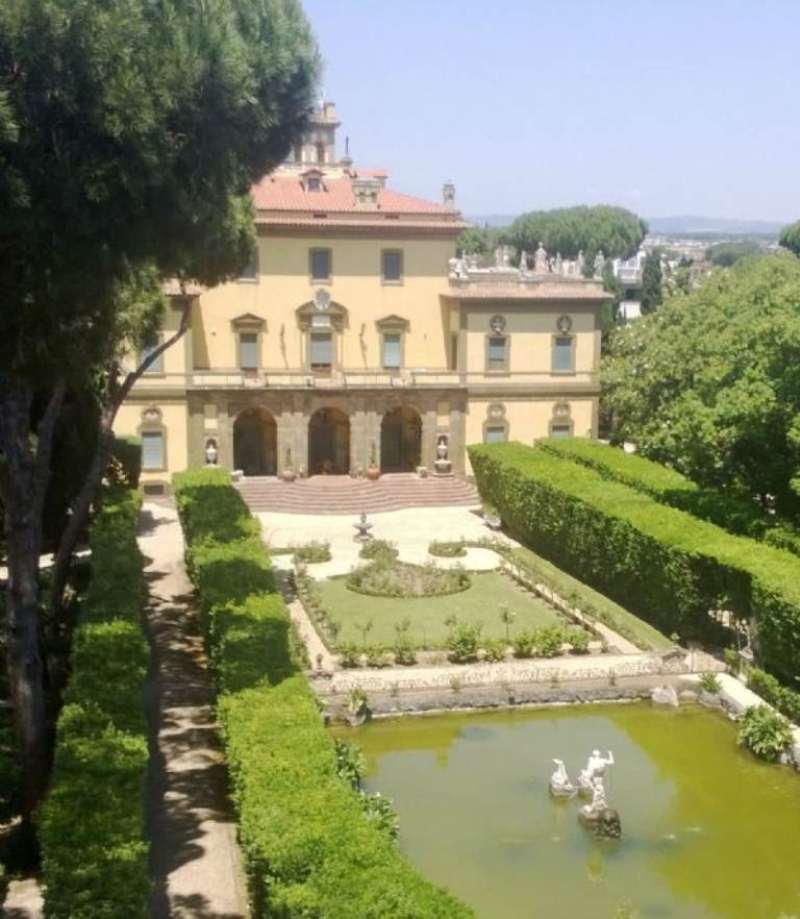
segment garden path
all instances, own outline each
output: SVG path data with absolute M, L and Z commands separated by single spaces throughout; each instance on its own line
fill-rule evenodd
M 373 514 L 367 518 L 373 525 L 371 531 L 373 537 L 390 541 L 397 545 L 400 561 L 419 564 L 434 560 L 427 551 L 431 541 L 478 540 L 496 536 L 511 545 L 518 545 L 507 536 L 489 530 L 480 514 L 465 506 L 447 507 L 406 509 Z M 263 536 L 268 545 L 283 548 L 315 541 L 330 542 L 332 561 L 309 565 L 309 573 L 316 578 L 325 578 L 346 573 L 364 561 L 359 558 L 361 544 L 354 541 L 356 515 L 323 515 L 258 512 L 257 516 L 261 523 Z M 459 564 L 471 570 L 490 570 L 498 567 L 500 560 L 496 553 L 484 548 L 468 548 L 466 556 L 458 559 L 435 558 L 437 565 L 448 566 Z M 274 568 L 292 568 L 292 555 L 275 555 L 273 559 Z
M 7 919 L 42 919 L 44 906 L 43 901 L 43 890 L 35 878 L 10 880 L 4 903 L 0 908 L 0 914 Z
M 144 556 L 151 599 L 145 617 L 152 650 L 152 663 L 148 686 L 151 762 L 147 791 L 148 822 L 151 845 L 151 872 L 155 884 L 150 915 L 155 919 L 246 919 L 249 912 L 233 810 L 227 791 L 227 776 L 214 709 L 214 692 L 192 596 L 192 588 L 184 566 L 184 542 L 176 511 L 170 502 L 145 502 L 140 520 L 139 546 Z

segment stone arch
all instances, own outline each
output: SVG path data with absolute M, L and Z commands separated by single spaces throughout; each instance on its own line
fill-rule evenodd
M 233 427 L 233 441 L 234 469 L 240 469 L 247 476 L 277 475 L 277 426 L 274 416 L 267 410 L 261 407 L 244 409 L 236 418 Z
M 385 413 L 381 422 L 381 472 L 411 472 L 421 465 L 422 443 L 422 420 L 418 411 L 410 406 L 403 405 L 394 407 Z
M 308 433 L 308 467 L 309 475 L 344 475 L 350 473 L 350 421 L 348 415 L 340 409 L 331 407 L 323 407 L 314 412 L 309 420 Z

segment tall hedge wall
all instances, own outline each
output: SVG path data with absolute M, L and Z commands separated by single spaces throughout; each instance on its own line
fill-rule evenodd
M 758 651 L 762 665 L 787 681 L 800 672 L 800 562 L 792 555 L 746 538 L 734 536 L 715 526 L 676 509 L 658 503 L 647 495 L 602 476 L 592 469 L 560 457 L 547 450 L 511 443 L 470 446 L 469 454 L 481 494 L 498 508 L 506 524 L 535 550 L 669 634 L 672 630 L 684 637 L 708 638 L 715 631 L 707 611 L 726 607 L 742 617 L 756 619 Z
M 355 793 L 337 776 L 334 746 L 322 723 L 317 702 L 293 655 L 289 615 L 273 583 L 269 561 L 256 524 L 223 470 L 198 470 L 174 476 L 175 492 L 187 542 L 187 562 L 198 591 L 211 659 L 220 689 L 218 705 L 255 915 L 259 917 L 354 919 L 391 916 L 395 919 L 455 919 L 472 915 L 470 910 L 417 874 L 385 833 L 368 821 Z
M 541 448 L 558 456 L 586 465 L 606 477 L 648 494 L 658 501 L 683 510 L 733 533 L 764 541 L 775 547 L 800 555 L 800 532 L 790 522 L 766 513 L 750 500 L 703 488 L 678 472 L 643 457 L 584 438 L 542 440 L 538 443 Z
M 38 815 L 45 889 L 45 915 L 50 919 L 142 919 L 149 915 L 148 843 L 145 838 L 143 793 L 148 763 L 148 752 L 143 692 L 150 653 L 140 626 L 147 593 L 135 533 L 140 500 L 135 492 L 119 490 L 108 494 L 90 532 L 92 578 L 74 635 L 71 659 L 72 670 L 58 723 L 51 789 Z

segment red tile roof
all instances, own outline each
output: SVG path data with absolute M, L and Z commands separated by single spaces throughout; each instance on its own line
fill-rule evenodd
M 383 188 L 378 191 L 377 209 L 357 207 L 350 177 L 327 178 L 323 175 L 321 191 L 306 191 L 299 176 L 285 176 L 271 175 L 263 178 L 252 190 L 254 205 L 260 211 L 315 212 L 373 214 L 377 212 L 398 214 L 447 216 L 453 221 L 460 220 L 460 215 L 443 205 Z M 360 170 L 357 176 L 379 178 L 386 174 L 377 170 Z

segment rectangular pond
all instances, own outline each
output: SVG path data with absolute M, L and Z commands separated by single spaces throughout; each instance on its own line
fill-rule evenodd
M 642 704 L 592 706 L 379 720 L 359 729 L 335 728 L 336 735 L 361 746 L 368 762 L 367 788 L 391 797 L 399 814 L 401 849 L 424 874 L 453 891 L 486 919 L 668 919 L 793 919 L 800 914 L 800 777 L 787 768 L 763 764 L 736 746 L 736 728 L 721 715 L 693 706 L 666 710 Z M 612 749 L 616 760 L 606 779 L 609 805 L 620 812 L 623 834 L 619 841 L 597 841 L 577 821 L 580 799 L 553 800 L 547 791 L 553 756 L 563 759 L 574 780 L 593 748 Z

